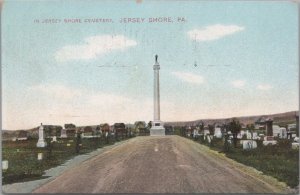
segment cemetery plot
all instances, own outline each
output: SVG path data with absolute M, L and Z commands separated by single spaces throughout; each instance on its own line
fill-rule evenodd
M 248 144 L 249 140 L 242 141 L 237 143 L 236 149 L 231 142 L 231 140 L 228 140 L 227 144 L 224 144 L 224 139 L 215 137 L 211 139 L 207 136 L 201 135 L 196 139 L 190 136 L 184 134 L 180 134 L 180 135 L 188 138 L 193 139 L 197 142 L 208 146 L 212 149 L 220 152 L 224 152 L 226 156 L 239 162 L 249 166 L 253 167 L 267 175 L 272 176 L 276 178 L 280 181 L 285 182 L 289 186 L 293 188 L 299 185 L 299 149 L 292 149 L 293 140 L 284 139 L 276 138 L 277 145 L 271 145 L 263 146 L 263 140 L 255 140 L 255 144 L 251 143 L 251 149 Z M 228 152 L 224 150 L 227 145 Z
M 92 151 L 96 149 L 115 142 L 115 138 L 111 138 L 108 140 L 99 137 L 99 138 L 86 139 L 82 139 L 81 142 L 79 153 L 76 153 L 75 146 L 76 142 L 76 138 L 69 138 L 59 139 L 59 137 L 55 143 L 50 141 L 54 139 L 47 138 L 47 143 L 51 143 L 44 148 L 40 148 L 36 147 L 37 139 L 32 139 L 20 141 L 2 141 L 2 160 L 6 162 L 1 166 L 8 165 L 7 169 L 3 169 L 2 174 L 2 183 L 5 184 L 20 182 L 37 179 L 41 179 L 44 172 L 46 170 L 64 163 L 67 160 L 75 156 L 75 155 L 87 153 Z

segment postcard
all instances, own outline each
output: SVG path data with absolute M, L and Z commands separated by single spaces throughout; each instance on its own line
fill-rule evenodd
M 87 0 L 28 0 L 24 1 L 6 0 L 1 3 L 1 31 L 2 125 L 2 193 L 70 193 L 93 194 L 118 193 L 149 193 L 158 194 L 171 193 L 224 194 L 233 193 L 252 194 L 256 193 L 285 194 L 299 194 L 299 4 L 295 1 L 251 1 L 139 0 Z

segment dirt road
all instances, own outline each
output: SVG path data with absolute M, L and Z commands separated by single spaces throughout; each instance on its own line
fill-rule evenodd
M 203 193 L 263 193 L 282 192 L 278 188 L 268 183 L 249 175 L 238 169 L 230 162 L 209 151 L 203 146 L 185 138 L 177 136 L 153 137 L 148 136 L 134 138 L 128 142 L 115 147 L 65 172 L 57 178 L 35 190 L 35 192 L 42 193 L 119 193 L 192 193 L 192 192 Z

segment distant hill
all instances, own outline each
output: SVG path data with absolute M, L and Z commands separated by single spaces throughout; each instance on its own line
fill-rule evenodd
M 273 119 L 273 124 L 283 125 L 287 124 L 296 123 L 296 116 L 299 116 L 299 111 L 292 111 L 290 112 L 280 113 L 276 114 L 262 115 L 249 116 L 235 117 L 234 118 L 238 119 L 241 123 L 245 125 L 254 123 L 261 118 L 269 118 Z M 198 124 L 201 120 L 204 124 L 204 125 L 213 124 L 218 123 L 216 124 L 221 124 L 230 122 L 233 117 L 229 118 L 215 119 L 200 119 L 192 121 L 167 122 L 163 123 L 166 125 L 177 126 L 194 126 Z
M 273 124 L 284 125 L 289 124 L 296 123 L 296 116 L 299 116 L 299 111 L 293 111 L 289 112 L 274 114 L 264 115 L 248 116 L 236 117 L 243 125 L 252 124 L 259 119 L 263 117 L 264 118 L 269 118 L 273 119 Z M 205 125 L 212 124 L 216 124 L 214 123 L 220 124 L 227 123 L 231 121 L 232 117 L 231 118 L 215 119 L 200 119 L 193 121 L 166 122 L 164 123 L 165 125 L 178 126 L 194 126 L 198 124 L 199 122 L 203 121 Z M 8 140 L 18 136 L 21 130 L 2 130 L 2 140 Z M 26 131 L 28 131 L 30 136 L 33 137 L 37 137 L 38 135 L 38 130 L 39 126 L 34 128 L 25 130 Z M 96 125 L 89 125 L 94 129 L 98 126 Z M 79 126 L 75 128 L 77 129 L 86 127 L 84 126 Z
M 20 132 L 20 131 L 24 131 L 22 130 L 2 130 L 2 140 L 10 140 L 15 137 L 19 137 L 18 136 Z M 29 135 L 32 137 L 37 137 L 38 135 L 38 128 L 40 127 L 35 127 L 35 128 L 24 130 L 27 131 L 28 132 L 28 136 Z

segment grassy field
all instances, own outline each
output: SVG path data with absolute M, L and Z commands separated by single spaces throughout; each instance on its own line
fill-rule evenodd
M 225 154 L 228 157 L 246 165 L 253 167 L 267 175 L 272 176 L 276 178 L 280 181 L 285 182 L 289 186 L 293 188 L 299 185 L 299 150 L 291 149 L 291 145 L 292 141 L 288 140 L 278 140 L 278 145 L 268 146 L 263 146 L 262 141 L 258 141 L 258 148 L 250 150 L 243 150 L 241 144 L 238 144 L 237 149 L 231 146 L 229 151 L 225 152 L 223 148 L 224 143 L 222 139 L 213 138 L 212 145 L 200 138 L 196 140 L 199 143 L 204 144 L 208 146 L 212 149 L 220 152 L 224 152 Z
M 8 169 L 2 171 L 2 183 L 5 184 L 20 182 L 42 178 L 45 170 L 52 168 L 64 163 L 67 160 L 77 155 L 87 153 L 104 146 L 110 144 L 112 144 L 116 141 L 112 138 L 108 144 L 104 139 L 98 138 L 82 139 L 81 143 L 82 145 L 79 153 L 76 153 L 75 147 L 76 143 L 75 138 L 69 138 L 67 139 L 58 139 L 58 142 L 54 142 L 52 145 L 52 149 L 51 153 L 49 147 L 43 148 L 36 148 L 37 139 L 33 139 L 24 141 L 2 141 L 2 160 L 8 160 L 9 165 Z M 39 153 L 43 153 L 43 159 L 41 160 L 37 159 Z

